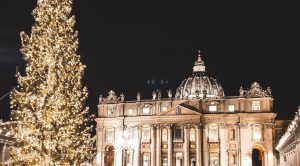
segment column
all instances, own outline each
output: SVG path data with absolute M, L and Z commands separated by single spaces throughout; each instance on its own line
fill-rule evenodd
M 96 148 L 97 152 L 96 157 L 97 155 L 96 160 L 96 164 L 97 166 L 101 166 L 101 164 L 104 165 L 104 158 L 105 150 L 103 146 L 103 142 L 104 142 L 103 138 L 105 138 L 104 131 L 104 127 L 102 126 L 98 126 L 96 129 Z
M 116 154 L 115 157 L 116 155 L 115 161 L 115 165 L 118 166 L 122 166 L 123 160 L 123 156 L 122 152 L 123 152 L 122 148 L 118 148 L 114 151 L 116 151 L 115 154 Z
M 116 145 L 115 150 L 115 166 L 122 166 L 123 160 L 123 151 L 122 147 L 117 147 Z M 115 136 L 117 136 L 114 138 L 118 138 L 122 139 L 123 137 L 123 125 L 121 125 L 117 127 L 115 132 Z
M 242 164 L 241 163 L 242 158 L 241 155 L 241 149 L 240 144 L 241 146 L 240 141 L 240 129 L 238 124 L 235 124 L 236 134 L 236 138 L 235 136 L 237 149 L 236 161 L 236 165 Z
M 134 166 L 139 166 L 140 164 L 140 141 L 141 143 L 140 133 L 141 131 L 139 130 L 141 130 L 139 126 L 136 126 L 135 129 L 135 133 L 134 131 L 135 135 L 135 141 L 137 141 L 136 148 L 135 146 L 134 153 Z
M 240 137 L 239 141 L 240 153 L 240 159 L 241 165 L 249 166 L 249 160 L 250 162 L 249 158 L 251 158 L 251 154 L 249 150 L 250 149 L 252 148 L 252 130 L 247 123 L 243 122 L 240 122 L 239 126 L 240 130 Z
M 208 166 L 209 162 L 209 158 L 208 145 L 207 135 L 208 133 L 208 126 L 206 125 L 204 126 L 203 137 L 203 166 Z
M 184 166 L 188 166 L 190 165 L 189 152 L 189 140 L 190 142 L 189 135 L 190 135 L 189 130 L 189 125 L 185 125 L 184 128 Z
M 151 166 L 155 166 L 156 164 L 156 129 L 155 125 L 151 125 Z
M 219 137 L 220 145 L 219 143 L 220 149 L 220 157 L 219 162 L 220 160 L 220 166 L 224 166 L 228 165 L 228 159 L 227 161 L 228 155 L 227 150 L 226 143 L 228 139 L 228 136 L 226 131 L 227 127 L 227 124 L 223 123 L 219 123 L 221 124 L 218 124 L 219 128 Z
M 157 136 L 156 134 L 156 166 L 161 166 L 162 161 L 161 158 L 161 130 L 160 125 L 157 125 L 156 132 Z
M 202 126 L 198 125 L 196 127 L 196 165 L 198 166 L 202 166 L 202 157 L 201 159 L 202 155 L 202 146 L 201 142 L 202 138 L 201 127 Z
M 266 146 L 267 155 L 265 155 L 267 160 L 266 160 L 265 164 L 268 165 L 272 166 L 276 163 L 274 163 L 274 158 L 275 156 L 273 152 L 274 148 L 273 147 L 274 142 L 273 139 L 273 132 L 275 125 L 272 123 L 265 123 L 264 126 L 264 130 L 262 130 L 263 139 L 267 147 Z
M 172 151 L 173 153 L 172 140 L 173 142 L 172 131 L 172 127 L 170 124 L 168 127 L 168 166 L 172 166 L 173 159 L 172 155 L 173 157 Z

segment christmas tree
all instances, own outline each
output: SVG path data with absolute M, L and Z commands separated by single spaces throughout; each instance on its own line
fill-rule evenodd
M 16 73 L 18 85 L 11 94 L 11 106 L 13 110 L 11 118 L 12 129 L 17 142 L 11 153 L 11 158 L 8 164 L 17 165 L 78 165 L 92 159 L 94 151 L 93 143 L 95 139 L 91 137 L 91 132 L 92 128 L 91 123 L 93 117 L 89 115 L 89 111 L 85 104 L 88 94 L 86 88 L 82 86 L 82 77 L 84 73 L 85 66 L 80 62 L 80 56 L 76 54 L 78 47 L 78 32 L 73 30 L 75 22 L 75 18 L 71 15 L 72 5 L 72 0 L 38 0 L 37 5 L 33 12 L 35 22 L 32 28 L 30 36 L 23 32 L 21 34 L 22 46 L 21 51 L 24 56 L 26 64 L 25 74 Z

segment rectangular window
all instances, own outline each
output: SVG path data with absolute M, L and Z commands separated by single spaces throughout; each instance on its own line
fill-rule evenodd
M 162 106 L 162 112 L 166 111 L 168 109 L 165 105 L 163 108 Z
M 235 129 L 230 129 L 229 132 L 229 136 L 230 138 L 229 139 L 230 141 L 234 141 L 236 136 L 235 131 Z
M 218 142 L 218 127 L 216 126 L 213 126 L 209 127 L 209 142 Z
M 168 130 L 167 129 L 163 129 L 162 132 L 162 140 L 163 142 L 167 142 L 168 140 Z
M 217 106 L 215 105 L 210 105 L 209 107 L 209 111 L 214 112 L 218 111 L 217 110 Z
M 131 115 L 133 114 L 133 109 L 128 109 L 128 114 Z
M 252 111 L 260 111 L 261 104 L 260 101 L 252 101 Z
M 108 106 L 107 109 L 107 115 L 110 116 L 114 115 L 115 110 L 115 106 Z
M 150 127 L 142 127 L 142 142 L 150 142 Z
M 143 110 L 143 114 L 149 114 L 150 112 L 150 108 L 148 107 L 144 107 Z
M 182 127 L 178 126 L 174 128 L 174 141 L 177 142 L 182 142 L 183 140 L 183 132 Z
M 106 131 L 106 142 L 109 143 L 113 143 L 114 141 L 114 128 L 107 128 Z
M 252 133 L 253 139 L 254 142 L 258 141 L 262 141 L 262 129 L 261 125 L 257 125 L 253 126 L 252 132 L 254 133 Z
M 190 131 L 190 142 L 195 142 L 196 141 L 195 137 L 196 138 L 195 128 L 191 128 Z
M 228 109 L 230 113 L 231 112 L 234 112 L 235 110 L 235 109 L 234 105 L 229 105 Z

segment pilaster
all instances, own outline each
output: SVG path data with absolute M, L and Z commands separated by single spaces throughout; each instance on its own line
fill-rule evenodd
M 189 166 L 190 165 L 189 152 L 189 141 L 190 141 L 189 137 L 190 133 L 189 133 L 190 131 L 189 130 L 190 126 L 189 125 L 185 125 L 184 128 L 184 164 L 185 166 Z

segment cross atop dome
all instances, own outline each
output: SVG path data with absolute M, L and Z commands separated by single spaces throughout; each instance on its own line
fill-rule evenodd
M 193 66 L 193 71 L 194 73 L 199 72 L 205 72 L 205 69 L 204 62 L 201 58 L 201 52 L 199 49 L 198 54 L 198 58 L 196 62 L 195 63 L 194 68 Z

